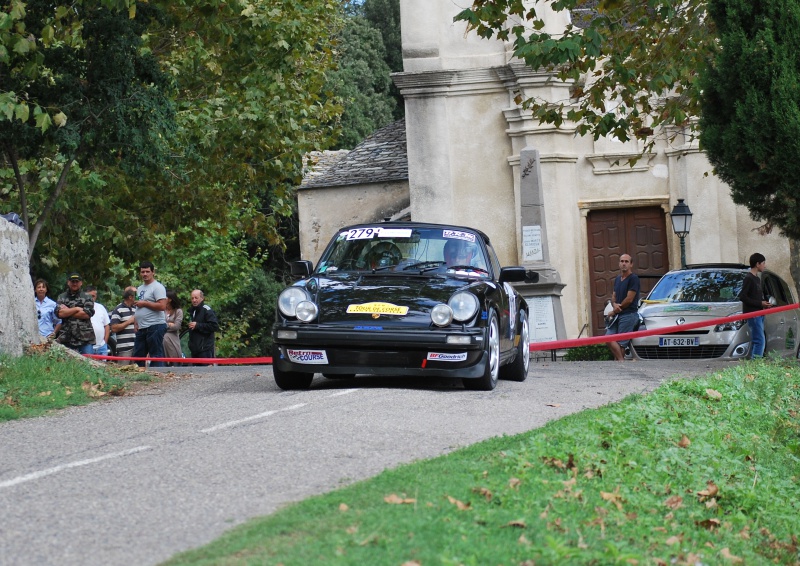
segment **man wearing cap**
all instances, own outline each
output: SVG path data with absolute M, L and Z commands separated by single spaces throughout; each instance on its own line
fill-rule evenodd
M 163 339 L 167 329 L 165 309 L 167 301 L 166 290 L 164 286 L 155 279 L 153 262 L 142 261 L 139 266 L 140 276 L 143 283 L 137 289 L 137 295 L 135 317 L 137 329 L 135 335 L 133 357 L 164 358 Z M 150 363 L 150 367 L 163 367 L 164 361 L 155 361 Z M 145 361 L 137 361 L 138 366 L 145 366 Z
M 91 320 L 94 313 L 94 303 L 91 297 L 81 290 L 82 278 L 79 273 L 73 272 L 68 275 L 67 282 L 67 290 L 58 297 L 55 315 L 62 320 L 61 330 L 58 340 L 61 344 L 82 354 L 92 354 L 95 341 L 95 335 Z
M 116 356 L 126 358 L 132 357 L 135 339 L 135 308 L 134 303 L 136 299 L 137 289 L 134 287 L 127 287 L 123 294 L 123 301 L 114 308 L 111 315 L 111 329 L 116 335 Z M 119 360 L 120 365 L 129 365 L 133 363 L 131 360 Z

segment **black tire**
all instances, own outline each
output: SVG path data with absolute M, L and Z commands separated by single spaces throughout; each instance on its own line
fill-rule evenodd
M 499 326 L 497 316 L 492 309 L 489 314 L 488 329 L 485 351 L 487 355 L 487 363 L 483 377 L 478 378 L 462 379 L 465 389 L 483 391 L 491 391 L 496 387 L 499 376 L 500 348 L 500 343 Z
M 283 371 L 276 366 L 275 362 L 280 356 L 280 349 L 275 345 L 272 352 L 273 356 L 273 376 L 278 387 L 284 390 L 300 390 L 309 388 L 313 380 L 314 374 L 301 372 Z
M 518 327 L 519 342 L 514 360 L 509 364 L 501 368 L 500 373 L 500 377 L 507 380 L 521 382 L 526 381 L 530 363 L 530 338 L 528 321 L 525 311 L 520 311 L 520 317 Z

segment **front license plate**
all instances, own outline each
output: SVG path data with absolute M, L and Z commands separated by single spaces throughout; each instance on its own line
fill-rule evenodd
M 327 364 L 328 360 L 326 355 L 326 351 L 322 350 L 297 350 L 286 348 L 287 356 L 290 361 L 294 363 L 307 364 Z
M 694 347 L 699 346 L 699 337 L 659 337 L 659 347 L 674 347 L 689 346 Z

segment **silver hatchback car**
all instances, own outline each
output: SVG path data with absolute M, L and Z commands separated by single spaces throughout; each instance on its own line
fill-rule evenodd
M 643 322 L 639 330 L 663 328 L 720 318 L 742 313 L 742 303 L 737 299 L 748 267 L 741 264 L 702 264 L 668 272 L 658 282 L 640 305 L 639 312 Z M 751 344 L 749 325 L 741 320 L 691 330 L 633 339 L 631 343 L 633 356 L 640 359 L 741 359 L 749 356 Z M 766 353 L 775 352 L 783 356 L 800 356 L 798 341 L 800 310 L 793 309 L 765 315 Z M 777 306 L 793 304 L 794 298 L 786 282 L 773 272 L 764 271 L 761 277 L 764 294 L 771 303 Z

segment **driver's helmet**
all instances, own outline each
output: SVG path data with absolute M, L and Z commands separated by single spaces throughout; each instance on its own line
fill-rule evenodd
M 475 257 L 477 253 L 477 248 L 475 244 L 464 240 L 452 239 L 445 244 L 443 252 L 444 260 L 448 266 L 462 265 L 467 266 L 471 265 L 472 261 Z
M 402 260 L 402 253 L 398 246 L 391 242 L 386 241 L 377 243 L 368 253 L 367 258 L 368 265 L 372 269 L 396 265 Z

